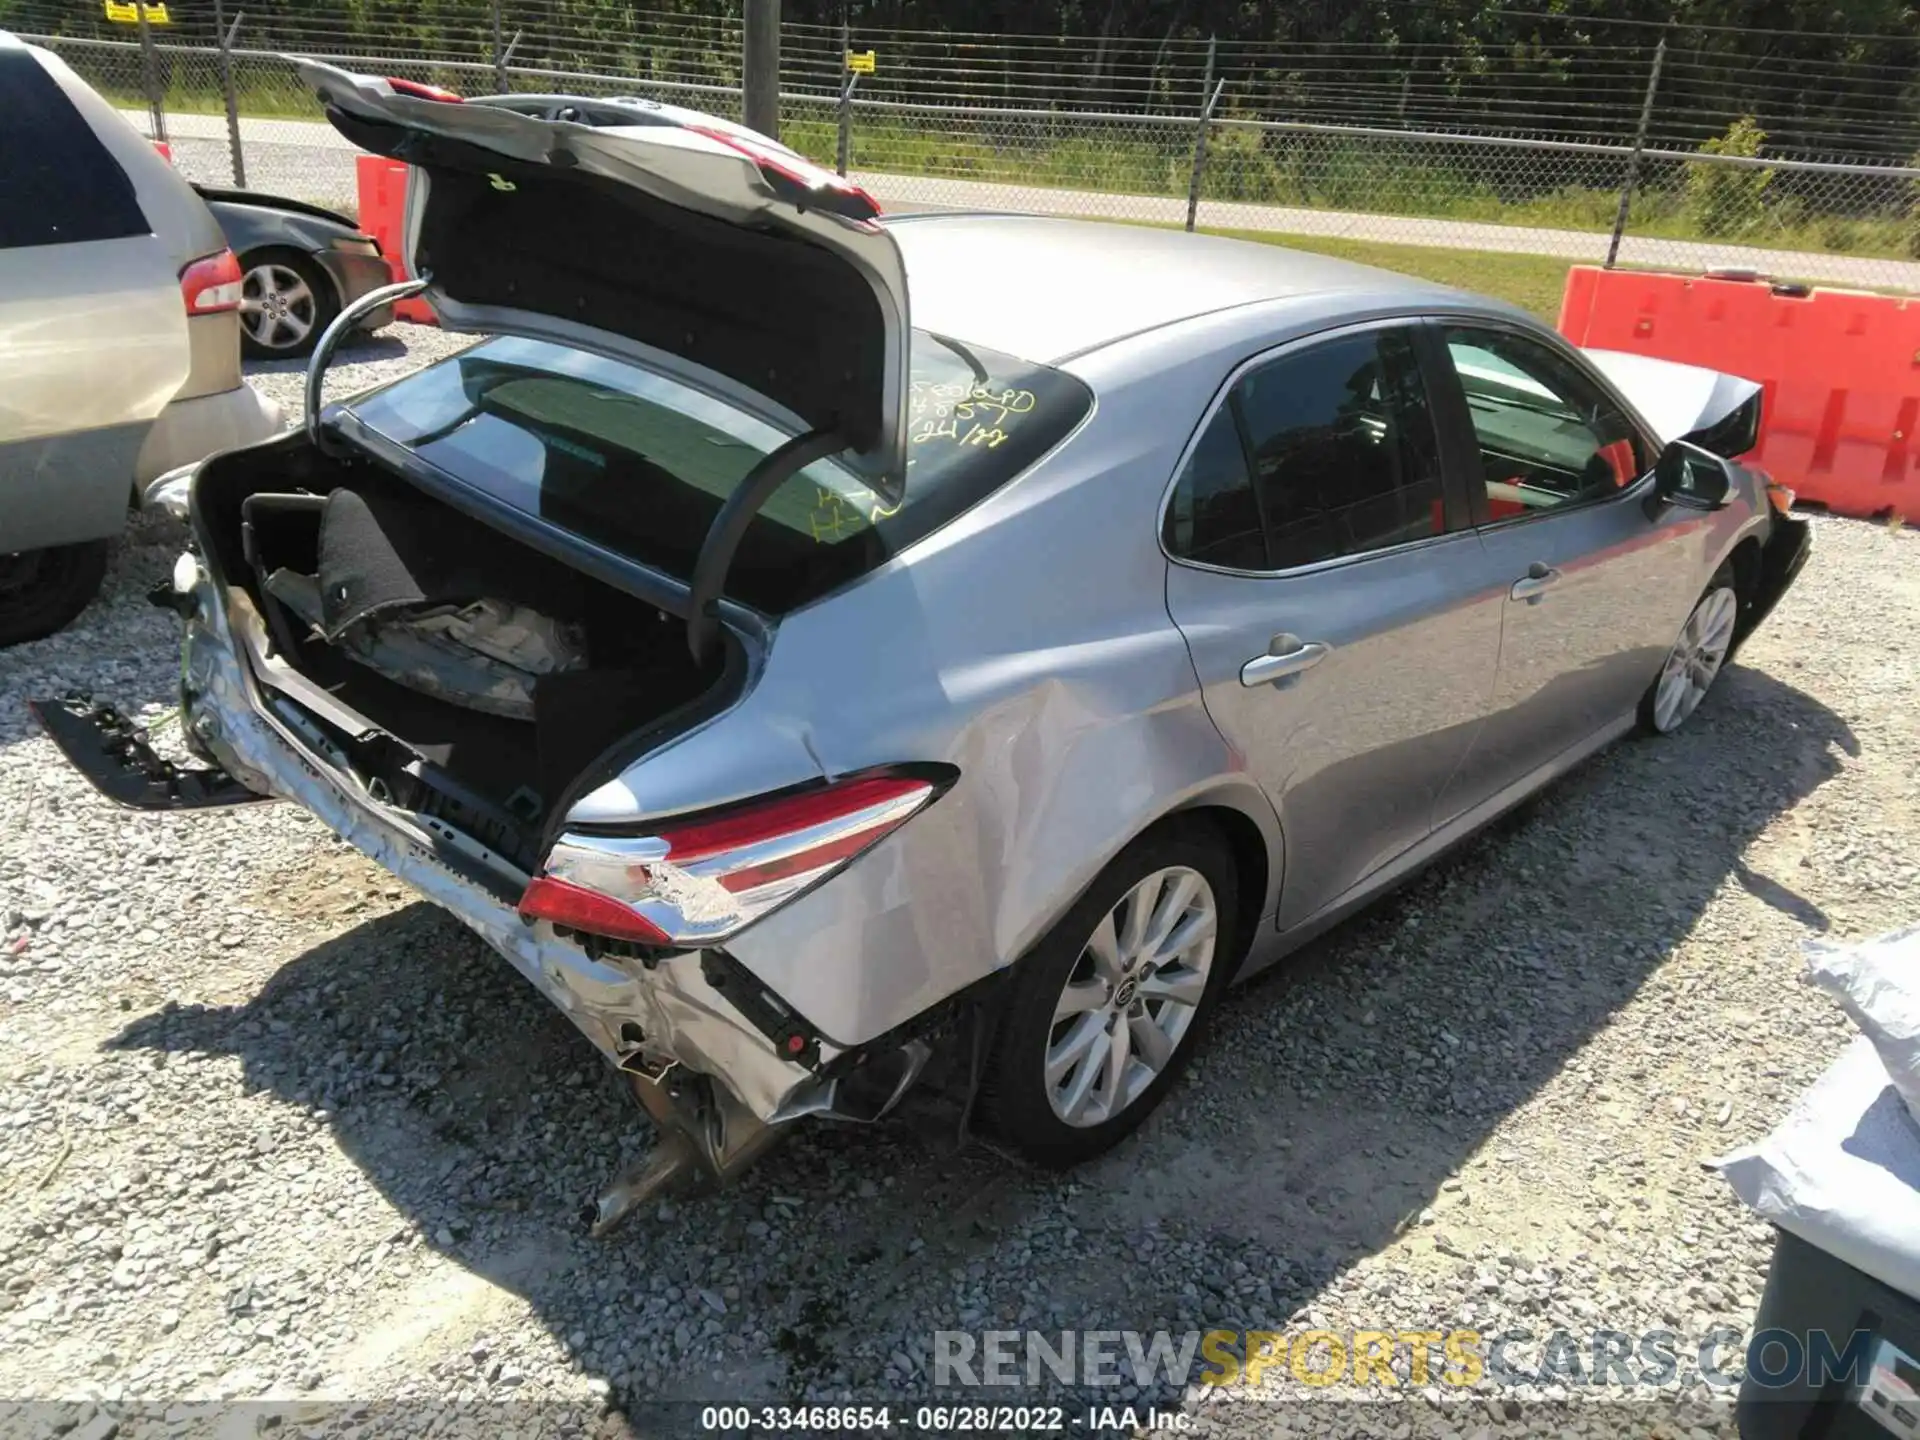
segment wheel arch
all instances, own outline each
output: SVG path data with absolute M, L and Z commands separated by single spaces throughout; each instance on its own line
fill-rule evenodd
M 1008 968 L 1019 965 L 1112 865 L 1132 847 L 1153 836 L 1183 827 L 1205 827 L 1223 839 L 1234 864 L 1237 889 L 1235 912 L 1238 974 L 1266 922 L 1275 914 L 1285 863 L 1284 833 L 1268 797 L 1246 776 L 1228 776 L 1178 797 L 1119 840 L 1092 867 L 1088 875 L 1036 929 L 1032 938 Z
M 1736 543 L 1723 563 L 1733 570 L 1736 589 L 1744 603 L 1750 598 L 1757 586 L 1761 572 L 1762 554 L 1760 542 L 1756 536 L 1748 533 Z
M 1284 836 L 1263 794 L 1258 805 L 1265 810 L 1264 821 L 1255 818 L 1258 810 L 1233 788 L 1202 795 L 1166 814 L 1144 833 L 1175 825 L 1202 825 L 1216 832 L 1227 845 L 1236 869 L 1235 936 L 1241 951 L 1235 962 L 1242 965 L 1263 925 L 1276 910 L 1280 879 L 1284 871 Z
M 1741 538 L 1728 554 L 1723 564 L 1732 571 L 1739 608 L 1739 620 L 1735 640 L 1735 649 L 1754 626 L 1753 611 L 1758 598 L 1763 569 L 1762 547 L 1758 538 L 1750 533 Z

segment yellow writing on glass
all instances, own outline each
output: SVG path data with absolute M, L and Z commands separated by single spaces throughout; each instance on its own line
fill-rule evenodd
M 1015 388 L 996 389 L 973 381 L 930 382 L 917 380 L 910 385 L 908 435 L 912 447 L 997 448 L 1012 437 L 1020 418 L 1035 409 L 1036 397 L 1033 391 Z M 834 543 L 896 514 L 898 509 L 871 496 L 858 500 L 823 486 L 816 486 L 814 501 L 808 512 L 808 529 L 816 543 Z
M 817 543 L 832 543 L 856 532 L 863 526 L 874 524 L 897 513 L 898 506 L 887 506 L 876 499 L 866 507 L 848 497 L 824 487 L 816 487 L 815 504 L 808 515 L 810 532 Z
M 997 390 L 973 382 L 913 383 L 910 394 L 909 439 L 914 446 L 945 441 L 958 446 L 996 447 L 1010 436 L 1009 422 L 1033 410 L 1036 400 L 1033 391 L 1013 388 Z
M 818 544 L 835 541 L 859 527 L 864 518 L 838 493 L 823 487 L 816 487 L 816 504 L 810 513 L 809 519 L 812 536 Z

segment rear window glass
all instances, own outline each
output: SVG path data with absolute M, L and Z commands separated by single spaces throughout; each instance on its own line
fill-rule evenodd
M 122 238 L 150 233 L 130 180 L 62 90 L 30 52 L 13 49 L 0 51 L 0 250 Z
M 407 378 L 352 406 L 361 422 L 475 489 L 624 554 L 687 579 L 716 511 L 754 464 L 788 437 L 773 426 L 674 380 L 598 356 L 534 340 L 503 336 Z M 727 594 L 764 611 L 785 613 L 872 569 L 1030 466 L 1069 432 L 1090 409 L 1091 395 L 1079 381 L 1048 368 L 916 331 L 911 352 L 910 419 L 905 499 L 892 507 L 831 460 L 805 467 L 775 493 L 752 521 L 728 574 Z

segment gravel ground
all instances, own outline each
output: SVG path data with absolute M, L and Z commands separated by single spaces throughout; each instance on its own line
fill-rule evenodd
M 180 546 L 176 526 L 146 517 L 120 547 L 105 596 L 63 635 L 0 655 L 0 1394 L 68 1404 L 13 1413 L 14 1426 L 84 1437 L 185 1433 L 199 1401 L 262 1399 L 314 1432 L 431 1414 L 455 1427 L 563 1432 L 674 1429 L 648 1402 L 930 1399 L 935 1330 L 1527 1330 L 1514 1358 L 1533 1367 L 1550 1332 L 1673 1330 L 1683 1362 L 1714 1325 L 1746 1326 L 1762 1286 L 1771 1240 L 1701 1161 L 1763 1133 L 1847 1042 L 1839 1011 L 1798 978 L 1800 939 L 1873 935 L 1915 915 L 1919 641 L 1920 533 L 1824 519 L 1804 578 L 1680 737 L 1618 745 L 1387 902 L 1228 1000 L 1200 1065 L 1139 1135 L 1103 1161 L 1058 1178 L 909 1125 L 805 1132 L 720 1197 L 659 1204 L 605 1243 L 577 1232 L 578 1203 L 651 1137 L 582 1038 L 463 930 L 285 804 L 166 817 L 119 811 L 94 795 L 30 726 L 21 702 L 75 685 L 157 716 L 172 704 L 176 622 L 141 598 Z M 1397 1406 L 1339 1404 L 1276 1369 L 1259 1388 L 946 1389 L 939 1399 L 1180 1406 L 1210 1434 L 1733 1431 L 1710 1386 L 1676 1386 L 1700 1406 L 1615 1407 L 1561 1364 L 1539 1387 L 1372 1384 Z M 402 327 L 343 356 L 342 391 L 449 347 L 435 332 Z M 256 377 L 297 409 L 298 374 Z

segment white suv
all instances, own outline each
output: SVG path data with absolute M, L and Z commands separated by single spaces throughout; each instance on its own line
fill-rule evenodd
M 138 132 L 56 56 L 0 34 L 0 246 L 0 647 L 39 637 L 65 626 L 97 592 L 105 572 L 108 540 L 120 531 L 137 488 L 176 467 L 284 429 L 281 407 L 244 384 L 240 361 L 241 274 L 207 205 Z

